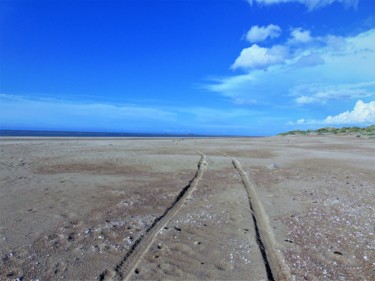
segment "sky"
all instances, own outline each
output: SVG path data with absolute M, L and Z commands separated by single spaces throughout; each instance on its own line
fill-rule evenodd
M 313 129 L 322 127 L 365 126 L 375 123 L 375 4 L 373 0 L 125 0 L 121 1 L 25 0 L 0 0 L 0 129 L 151 133 L 266 136 L 297 129 Z

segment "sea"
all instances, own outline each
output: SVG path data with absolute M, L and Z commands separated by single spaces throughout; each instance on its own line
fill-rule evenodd
M 242 137 L 244 136 L 214 135 L 187 134 L 181 134 L 159 133 L 127 133 L 105 132 L 82 132 L 60 131 L 51 131 L 29 130 L 0 130 L 0 137 L 112 137 L 140 137 L 144 138 L 151 137 L 149 138 L 162 137 L 171 137 L 175 138 L 182 137 L 180 138 L 197 137 Z

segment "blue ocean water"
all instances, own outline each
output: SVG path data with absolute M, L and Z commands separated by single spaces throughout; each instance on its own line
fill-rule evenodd
M 23 130 L 0 130 L 0 136 L 7 137 L 218 137 L 217 135 L 207 135 L 185 134 L 179 134 L 157 133 L 122 133 L 100 132 L 80 132 L 58 131 L 45 131 Z M 218 136 L 223 137 L 225 136 Z

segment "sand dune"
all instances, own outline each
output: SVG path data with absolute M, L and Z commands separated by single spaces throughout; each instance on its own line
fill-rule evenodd
M 288 136 L 267 138 L 114 139 L 106 138 L 1 138 L 0 143 L 0 279 L 79 280 L 375 280 L 375 237 L 374 233 L 375 201 L 375 143 L 373 139 L 350 136 Z

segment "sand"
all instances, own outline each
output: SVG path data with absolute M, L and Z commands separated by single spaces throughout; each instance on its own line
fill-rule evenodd
M 375 280 L 375 139 L 351 136 L 289 136 L 264 138 L 49 138 L 0 138 L 0 280 L 129 280 Z

